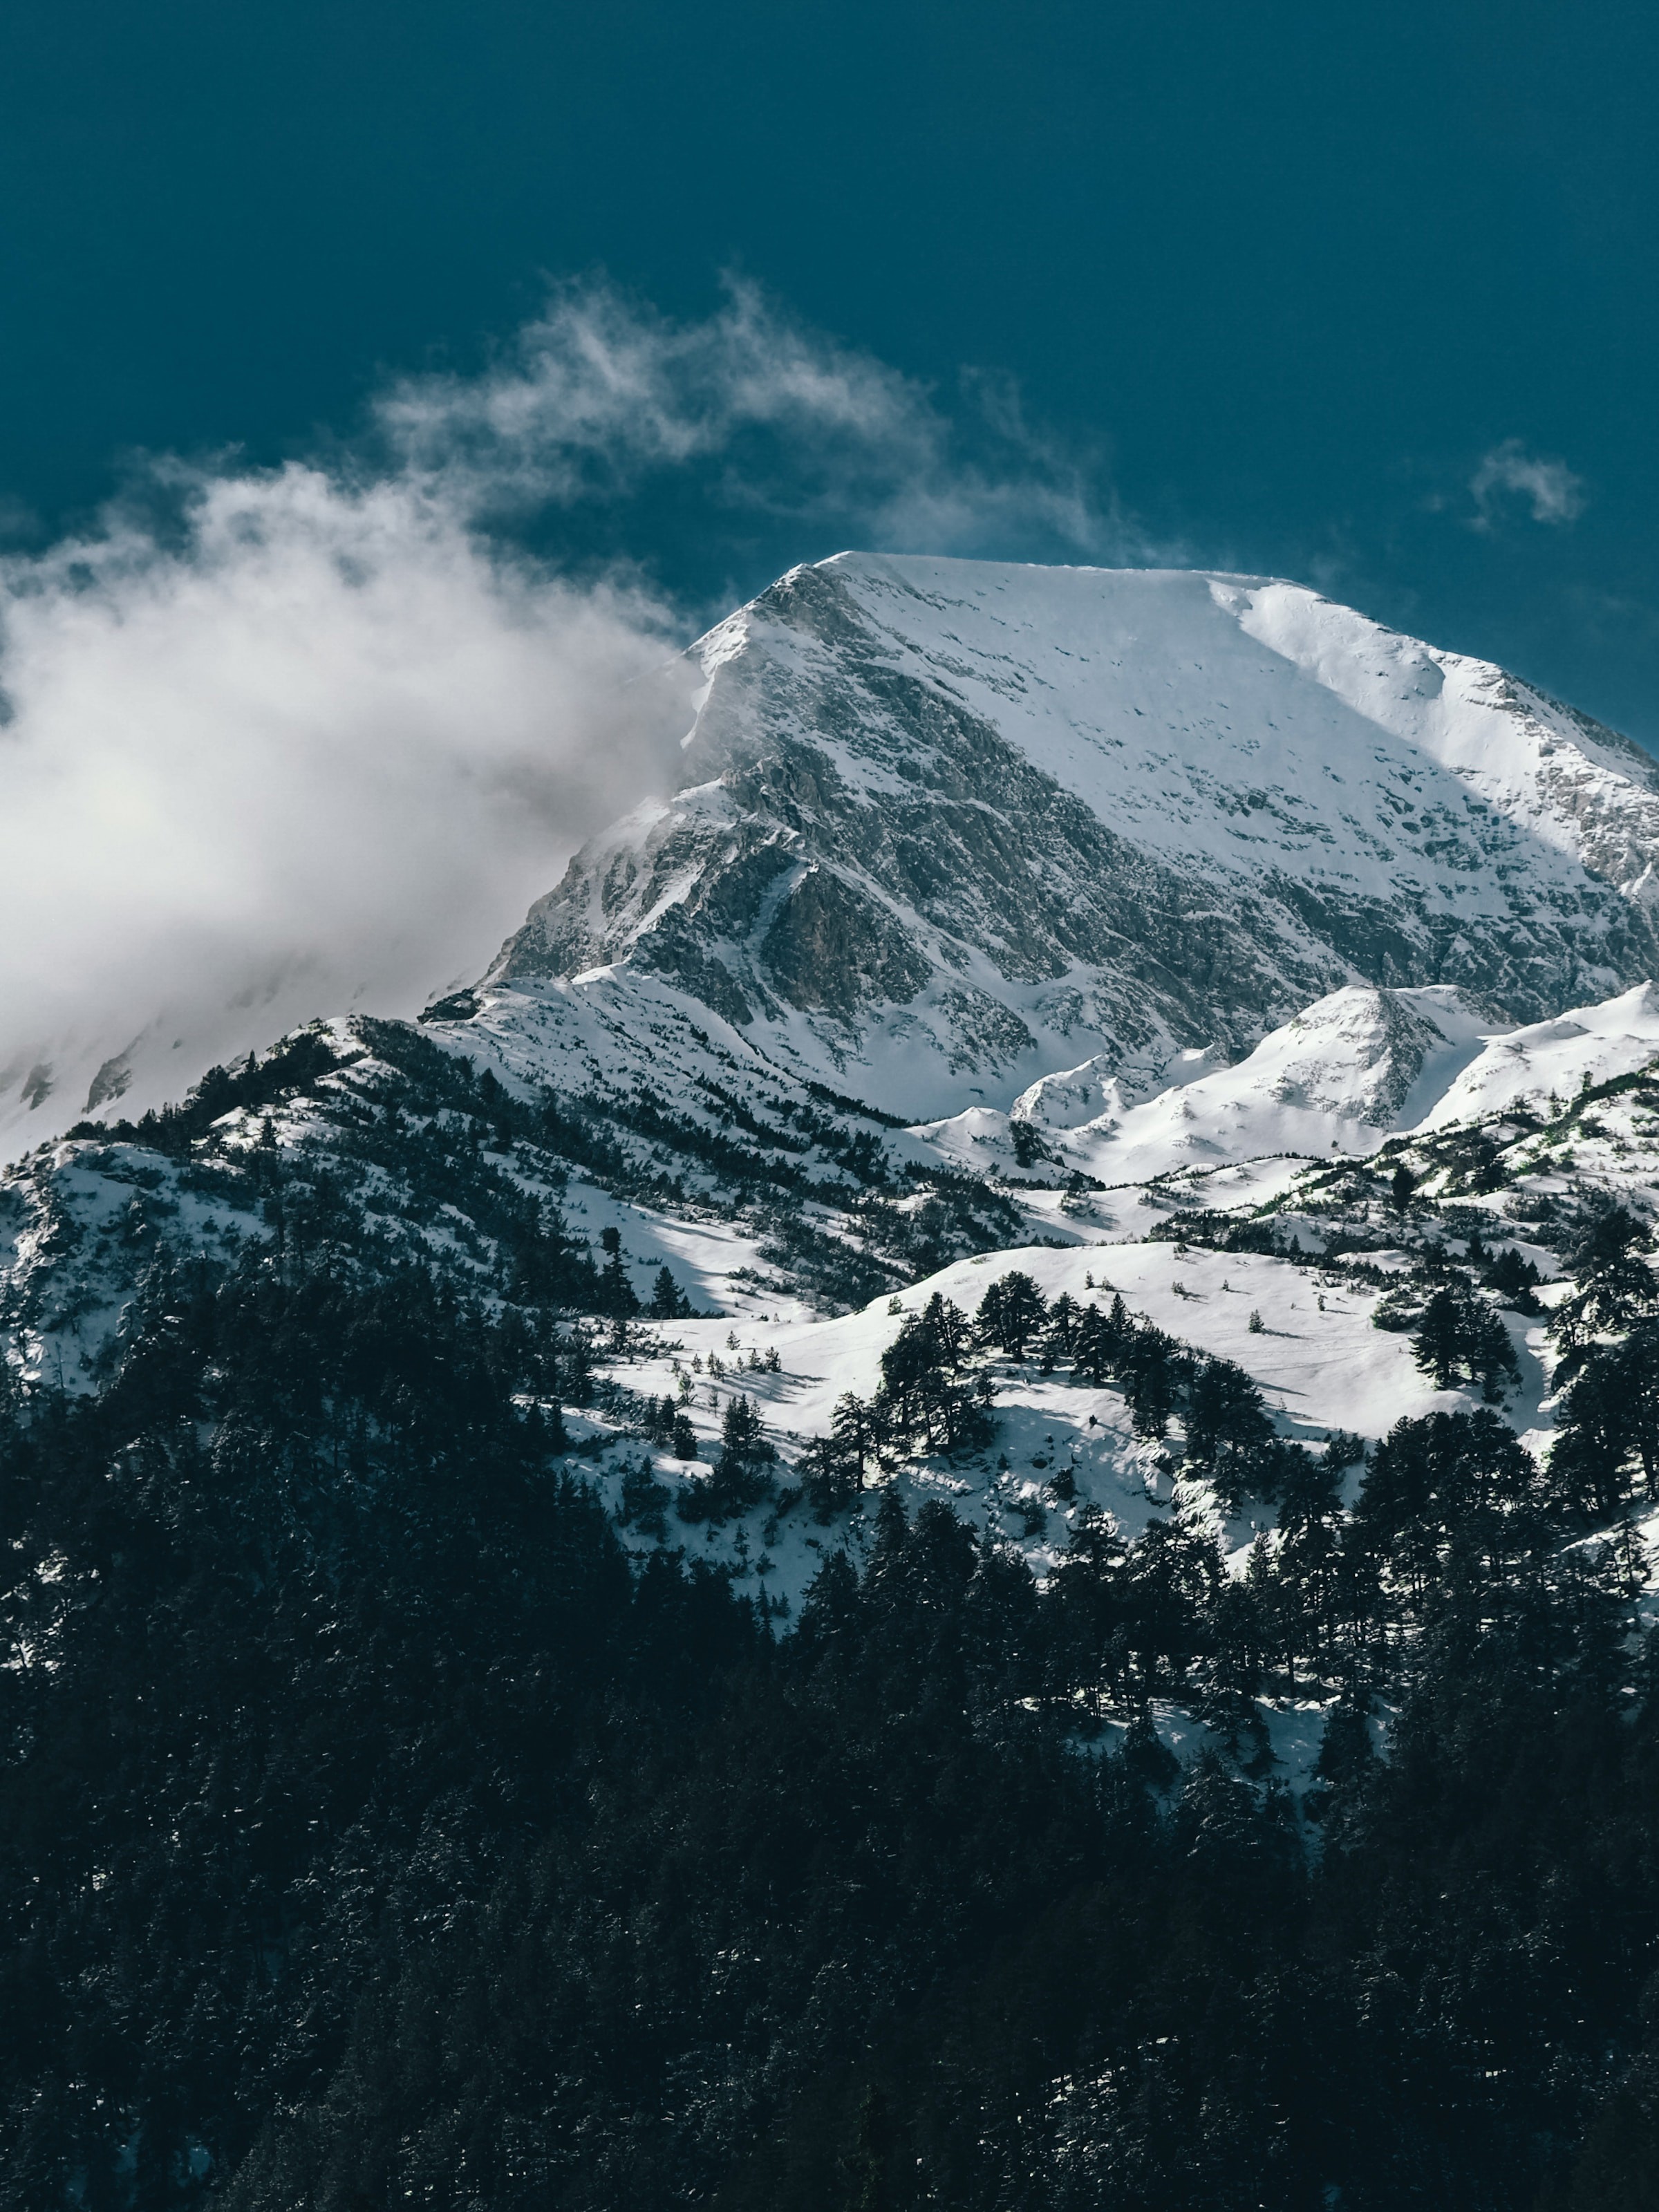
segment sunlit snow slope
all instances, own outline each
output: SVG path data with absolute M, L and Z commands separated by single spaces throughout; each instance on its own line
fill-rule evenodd
M 1233 1059 L 1300 1009 L 1347 984 L 1451 988 L 1479 1000 L 1492 1028 L 1610 996 L 1659 969 L 1652 913 L 1659 805 L 1653 764 L 1633 745 L 1480 662 L 1416 643 L 1291 583 L 1181 572 L 1060 569 L 852 555 L 793 573 L 701 641 L 706 684 L 678 793 L 647 804 L 588 848 L 501 955 L 491 988 L 532 989 L 560 975 L 601 991 L 618 964 L 662 978 L 725 1018 L 771 1057 L 917 1118 L 1012 1102 L 1036 1079 L 1096 1057 L 1144 1095 L 1182 1049 Z
M 1166 1068 L 1164 1087 L 1133 1104 L 1097 1060 L 1038 1081 L 1017 1101 L 1011 1118 L 1042 1133 L 1051 1153 L 1112 1184 L 1274 1154 L 1370 1153 L 1395 1133 L 1440 1128 L 1571 1098 L 1582 1087 L 1633 1073 L 1659 1056 L 1659 992 L 1647 982 L 1598 1005 L 1572 1009 L 1544 1023 L 1516 1026 L 1449 986 L 1392 991 L 1351 986 L 1330 994 L 1273 1031 L 1237 1064 L 1217 1068 L 1194 1053 Z

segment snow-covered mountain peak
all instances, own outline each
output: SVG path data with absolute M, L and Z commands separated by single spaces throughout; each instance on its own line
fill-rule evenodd
M 1302 1008 L 1349 984 L 1468 991 L 1516 1023 L 1610 994 L 1659 969 L 1649 896 L 1659 842 L 1659 788 L 1645 755 L 1486 664 L 1424 646 L 1286 581 L 1195 572 L 1064 568 L 851 554 L 792 572 L 701 641 L 704 684 L 678 792 L 593 842 L 505 950 L 490 981 L 522 988 L 626 963 L 700 1000 L 781 1063 L 921 1120 L 1023 1100 L 1035 1085 L 1098 1062 L 1065 1109 L 1054 1092 L 1042 1115 L 1075 1126 L 1143 1100 L 1181 1051 L 1236 1059 Z
M 702 673 L 677 789 L 647 799 L 589 844 L 504 949 L 483 987 L 509 1027 L 549 988 L 593 1000 L 592 1034 L 617 1035 L 659 993 L 786 1071 L 924 1122 L 981 1108 L 1061 1131 L 1123 1118 L 1168 1091 L 1229 1071 L 1270 1034 L 1350 988 L 1393 993 L 1391 1021 L 1434 988 L 1479 1000 L 1490 1033 L 1602 1001 L 1659 970 L 1659 792 L 1652 763 L 1631 744 L 1484 663 L 1419 643 L 1285 580 L 1199 572 L 1067 568 L 850 554 L 792 571 L 694 647 Z M 181 1092 L 198 1072 L 180 1054 L 134 1075 L 125 1036 L 85 1046 L 47 1085 L 26 1055 L 0 1085 L 0 1124 L 20 1151 L 81 1114 L 128 1112 Z M 1321 1034 L 1296 1066 L 1395 1064 Z M 1374 1129 L 1382 1106 L 1341 1089 L 1339 1116 Z

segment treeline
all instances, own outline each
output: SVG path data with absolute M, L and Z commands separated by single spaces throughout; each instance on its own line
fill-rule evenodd
M 695 1210 L 714 1203 L 747 1217 L 763 1237 L 763 1254 L 830 1304 L 848 1308 L 967 1255 L 1012 1243 L 1024 1233 L 1021 1217 L 1007 1195 L 973 1175 L 890 1161 L 878 1133 L 893 1121 L 812 1085 L 810 1098 L 770 1100 L 769 1121 L 734 1092 L 705 1082 L 690 1109 L 641 1083 L 625 1094 L 520 1096 L 409 1023 L 358 1018 L 348 1048 L 320 1028 L 299 1032 L 263 1058 L 210 1070 L 181 1104 L 106 1125 L 83 1121 L 70 1135 L 138 1146 L 179 1164 L 186 1176 L 248 1172 L 245 1152 L 219 1145 L 214 1124 L 233 1111 L 266 1115 L 302 1108 L 308 1130 L 296 1146 L 318 1181 L 339 1186 L 354 1175 L 382 1179 L 375 1200 L 416 1227 L 447 1209 L 461 1218 L 457 1235 L 509 1253 L 519 1269 L 514 1295 L 611 1317 L 631 1313 L 622 1283 L 564 1237 L 556 1198 L 573 1169 L 623 1200 Z M 854 1127 L 828 1109 L 840 1105 L 872 1126 Z M 526 1182 L 551 1194 L 539 1201 L 527 1194 Z
M 1164 1467 L 1208 1484 L 1229 1510 L 1254 1498 L 1275 1505 L 1275 1529 L 1253 1544 L 1243 1576 L 1231 1574 L 1205 1516 L 1172 1509 L 1130 1546 L 1109 1516 L 1087 1507 L 1076 1513 L 1048 1594 L 1066 1661 L 1051 1691 L 1093 1717 L 1167 1697 L 1195 1705 L 1246 1762 L 1266 1772 L 1261 1698 L 1315 1692 L 1358 1712 L 1392 1689 L 1453 1578 L 1488 1620 L 1521 1624 L 1552 1609 L 1629 1605 L 1646 1571 L 1642 1544 L 1620 1510 L 1630 1503 L 1643 1445 L 1659 1456 L 1659 1389 L 1650 1381 L 1617 1394 L 1607 1376 L 1624 1376 L 1649 1348 L 1647 1334 L 1591 1351 L 1568 1401 L 1562 1443 L 1542 1465 L 1486 1407 L 1403 1420 L 1368 1455 L 1359 1440 L 1337 1432 L 1318 1453 L 1279 1437 L 1255 1383 L 1236 1363 L 1208 1357 L 1128 1311 L 1115 1291 L 1109 1305 L 1044 1297 L 1028 1275 L 1015 1270 L 990 1284 L 973 1318 L 938 1293 L 905 1319 L 881 1359 L 881 1383 L 869 1400 L 846 1393 L 797 1469 L 820 1519 L 826 1520 L 914 1454 L 984 1449 L 994 1438 L 992 1352 L 1122 1391 L 1137 1436 L 1164 1440 L 1176 1419 L 1184 1431 Z M 1044 1485 L 1050 1506 L 1073 1505 L 1078 1492 L 1069 1468 L 1059 1468 Z M 1607 1291 L 1598 1291 L 1592 1252 L 1581 1295 L 1605 1316 Z M 1626 1255 L 1632 1231 L 1613 1224 L 1595 1233 Z M 1431 1364 L 1435 1339 L 1420 1329 L 1418 1357 Z M 1583 1324 L 1564 1308 L 1563 1331 Z
M 182 1103 L 146 1112 L 137 1122 L 120 1118 L 112 1123 L 81 1122 L 67 1132 L 70 1137 L 106 1138 L 136 1144 L 174 1157 L 186 1157 L 193 1143 L 207 1133 L 216 1120 L 235 1109 L 257 1110 L 273 1105 L 290 1095 L 312 1090 L 319 1078 L 349 1062 L 350 1054 L 339 1052 L 330 1036 L 319 1028 L 301 1031 L 281 1042 L 262 1060 L 252 1053 L 237 1068 L 211 1067 Z

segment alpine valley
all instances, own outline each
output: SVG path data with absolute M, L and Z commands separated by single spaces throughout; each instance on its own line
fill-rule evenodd
M 1041 2212 L 1648 2206 L 1659 2149 L 1659 769 L 1632 743 L 1493 666 L 1405 638 L 1291 582 L 848 554 L 793 571 L 707 635 L 678 780 L 585 848 L 479 980 L 410 1021 L 319 1015 L 170 1101 L 167 1064 L 118 1035 L 13 1068 L 0 1103 L 3 1598 L 0 2206 L 300 2208 L 940 2207 Z

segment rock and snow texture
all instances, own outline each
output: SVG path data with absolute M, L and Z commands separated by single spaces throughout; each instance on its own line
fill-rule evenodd
M 659 976 L 717 1012 L 774 1060 L 921 1121 L 981 1103 L 1005 1110 L 1041 1079 L 1097 1062 L 1100 1090 L 1044 1119 L 1115 1113 L 1164 1085 L 1180 1051 L 1232 1060 L 1278 1024 L 1346 985 L 1451 988 L 1480 1002 L 1490 1030 L 1601 1000 L 1659 970 L 1654 909 L 1659 778 L 1639 749 L 1483 663 L 1409 641 L 1293 584 L 1194 573 L 1067 569 L 851 555 L 793 572 L 702 641 L 707 688 L 684 750 L 684 784 L 592 842 L 501 954 L 490 983 L 533 988 L 561 976 L 600 989 L 619 964 Z
M 1124 1104 L 1116 1079 L 1102 1079 L 1097 1061 L 1040 1082 L 1017 1101 L 1012 1116 L 1042 1132 L 1050 1155 L 1113 1185 L 1273 1155 L 1367 1154 L 1393 1134 L 1481 1121 L 1516 1109 L 1540 1111 L 1582 1089 L 1634 1073 L 1659 1056 L 1659 990 L 1646 982 L 1598 1005 L 1575 1008 L 1542 1023 L 1518 1026 L 1494 1020 L 1494 1010 L 1447 985 L 1397 991 L 1350 986 L 1328 995 L 1272 1032 L 1239 1063 L 1217 1069 L 1198 1054 L 1180 1054 L 1164 1072 L 1164 1086 L 1134 1104 Z M 1104 1102 L 1090 1119 L 1077 1113 L 1078 1102 Z
M 1416 1121 L 1401 1125 L 1435 1129 L 1499 1115 L 1518 1108 L 1547 1111 L 1552 1101 L 1566 1102 L 1582 1089 L 1634 1073 L 1659 1055 L 1659 989 L 1648 981 L 1600 1004 L 1571 1009 L 1557 1018 L 1494 1036 Z
M 1107 1106 L 1095 1119 L 1066 1126 L 1054 1149 L 1102 1181 L 1121 1184 L 1192 1168 L 1275 1154 L 1363 1153 L 1376 1149 L 1392 1130 L 1413 1126 L 1425 1107 L 1485 1049 L 1494 1024 L 1493 1013 L 1449 985 L 1396 991 L 1349 985 L 1328 995 L 1274 1030 L 1237 1065 L 1192 1073 L 1178 1062 L 1169 1086 L 1133 1107 Z M 1017 1102 L 1015 1114 L 1052 1128 L 1046 1109 L 1052 1089 L 1068 1103 L 1083 1070 L 1070 1078 L 1049 1079 Z

